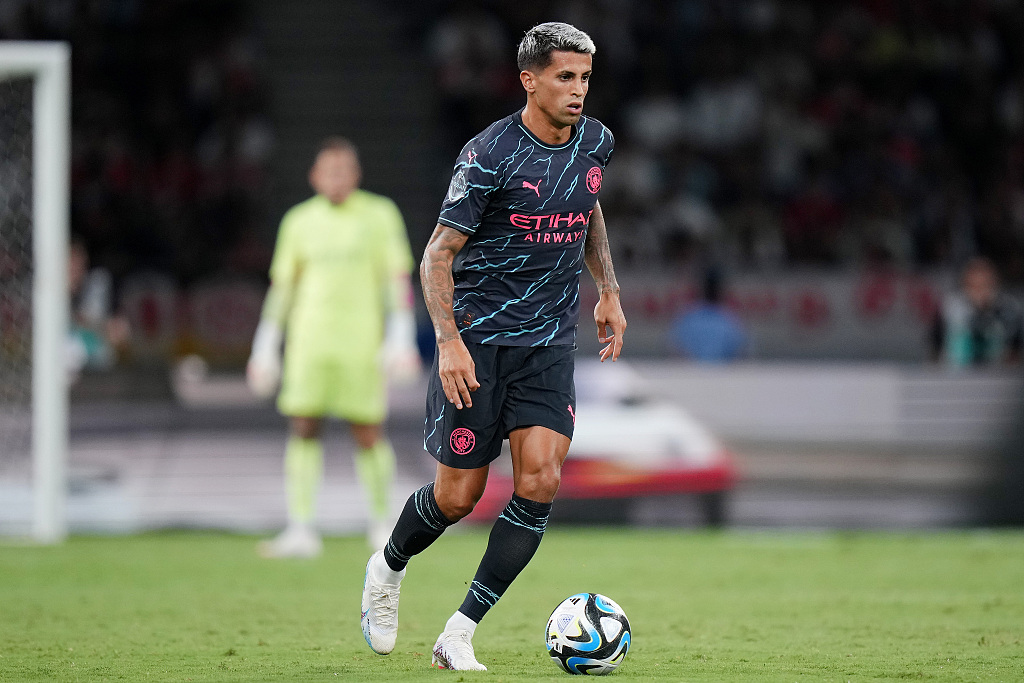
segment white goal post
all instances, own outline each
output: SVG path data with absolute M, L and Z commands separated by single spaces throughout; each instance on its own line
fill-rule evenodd
M 40 543 L 58 543 L 66 536 L 67 459 L 68 445 L 68 386 L 64 354 L 69 322 L 69 303 L 67 269 L 69 233 L 70 99 L 70 46 L 62 42 L 0 41 L 0 78 L 29 77 L 33 80 L 32 161 L 32 337 L 31 428 L 32 484 L 33 496 L 32 537 Z

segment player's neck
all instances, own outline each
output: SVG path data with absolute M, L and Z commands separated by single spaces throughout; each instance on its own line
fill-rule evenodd
M 562 126 L 553 121 L 538 108 L 531 106 L 529 102 L 523 110 L 521 117 L 524 126 L 539 140 L 550 145 L 557 146 L 566 143 L 572 135 L 573 125 Z
M 351 197 L 353 192 L 347 192 L 346 194 L 330 196 L 322 193 L 317 194 L 324 199 L 333 206 L 340 206 L 346 202 Z

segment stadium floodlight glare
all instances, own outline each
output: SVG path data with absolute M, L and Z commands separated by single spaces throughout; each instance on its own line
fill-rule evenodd
M 70 82 L 70 47 L 62 42 L 0 41 L 0 82 L 14 78 L 32 79 L 32 204 L 32 269 L 31 442 L 33 495 L 32 536 L 41 543 L 57 543 L 66 536 L 66 518 L 68 427 L 68 396 L 64 352 L 67 335 L 69 308 L 67 269 L 69 230 Z

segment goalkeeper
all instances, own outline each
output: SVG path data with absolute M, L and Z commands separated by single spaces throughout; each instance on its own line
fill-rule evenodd
M 382 548 L 390 534 L 389 493 L 395 470 L 395 455 L 381 428 L 387 409 L 386 374 L 397 380 L 410 380 L 419 372 L 410 281 L 413 261 L 401 214 L 391 199 L 359 189 L 361 174 L 356 148 L 346 139 L 334 137 L 322 143 L 308 178 L 317 195 L 290 209 L 282 220 L 270 269 L 271 281 L 247 366 L 247 382 L 256 395 L 270 397 L 281 384 L 277 408 L 290 418 L 290 432 L 284 459 L 288 525 L 275 539 L 260 543 L 259 550 L 264 557 L 313 557 L 320 553 L 322 544 L 314 523 L 316 496 L 322 476 L 323 447 L 321 435 L 325 416 L 347 420 L 357 446 L 355 469 L 370 502 L 368 539 L 375 548 Z M 282 370 L 281 346 L 286 332 Z

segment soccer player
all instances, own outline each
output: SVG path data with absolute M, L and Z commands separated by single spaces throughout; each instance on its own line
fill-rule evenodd
M 613 151 L 614 137 L 599 121 L 582 115 L 596 47 L 588 35 L 565 23 L 544 23 L 528 31 L 518 48 L 518 64 L 527 102 L 523 110 L 496 122 L 467 143 L 460 155 L 440 215 L 421 262 L 421 282 L 437 340 L 424 429 L 426 450 L 438 461 L 435 480 L 410 496 L 384 549 L 368 560 L 362 599 L 362 627 L 367 644 L 378 654 L 390 654 L 396 643 L 400 584 L 410 558 L 426 549 L 449 526 L 469 514 L 484 492 L 490 462 L 498 456 L 504 439 L 509 439 L 514 477 L 514 495 L 492 527 L 488 544 L 463 603 L 447 622 L 434 647 L 432 664 L 454 670 L 486 670 L 476 659 L 471 640 L 477 625 L 533 557 L 544 532 L 574 428 L 575 395 L 573 378 L 576 331 L 579 318 L 579 279 L 585 262 L 598 287 L 599 300 L 594 313 L 602 361 L 619 357 L 626 327 L 598 196 L 604 169 Z
M 291 420 L 284 462 L 288 519 L 287 528 L 273 540 L 260 543 L 259 553 L 267 557 L 312 557 L 321 553 L 322 543 L 314 524 L 315 501 L 322 474 L 323 445 L 320 438 L 325 416 L 347 420 L 358 449 L 355 455 L 356 472 L 371 502 L 368 538 L 373 547 L 383 547 L 390 529 L 388 497 L 395 469 L 395 455 L 381 428 L 386 412 L 386 370 L 406 379 L 419 370 L 410 280 L 413 260 L 401 214 L 391 199 L 359 189 L 361 174 L 356 148 L 346 139 L 334 137 L 323 142 L 308 177 L 316 195 L 289 210 L 282 220 L 270 270 L 271 280 L 247 366 L 247 379 L 254 394 L 271 396 L 281 381 L 278 409 Z M 282 376 L 281 343 L 287 332 Z
M 1019 303 L 1000 289 L 999 274 L 993 262 L 983 257 L 975 257 L 966 264 L 961 273 L 960 290 L 947 296 L 933 318 L 930 337 L 932 356 L 936 361 L 943 360 L 952 368 L 1014 365 L 1019 362 L 1024 344 L 1024 320 Z

